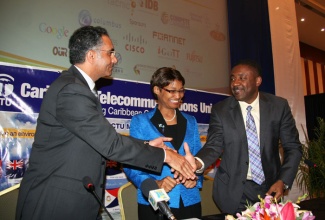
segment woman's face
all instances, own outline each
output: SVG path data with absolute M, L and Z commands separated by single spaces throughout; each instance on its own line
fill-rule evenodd
M 157 101 L 160 107 L 166 108 L 173 109 L 179 108 L 182 102 L 182 98 L 184 97 L 184 86 L 181 81 L 177 80 L 175 80 L 172 82 L 167 86 L 163 88 L 160 88 L 156 86 L 154 89 L 155 94 L 156 94 L 158 99 Z

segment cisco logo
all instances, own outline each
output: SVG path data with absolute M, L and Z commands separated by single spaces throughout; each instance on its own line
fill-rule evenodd
M 14 79 L 12 76 L 5 74 L 0 74 L 0 96 L 6 97 L 7 96 L 13 93 L 14 87 L 13 85 Z
M 125 50 L 129 52 L 142 53 L 142 54 L 145 53 L 145 49 L 144 45 L 148 44 L 147 43 L 147 41 L 142 35 L 136 36 L 132 35 L 134 34 L 129 33 L 124 36 L 123 35 L 123 40 L 127 41 L 127 43 L 125 45 Z

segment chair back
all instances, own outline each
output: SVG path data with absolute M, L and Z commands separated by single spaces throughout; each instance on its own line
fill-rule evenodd
M 130 182 L 128 182 L 120 187 L 118 191 L 118 201 L 120 209 L 121 216 L 121 220 L 133 220 L 138 218 L 138 212 L 137 193 L 137 188 Z
M 0 192 L 0 216 L 1 220 L 11 220 L 15 219 L 16 208 L 17 204 L 19 190 L 20 184 L 17 184 L 13 186 Z

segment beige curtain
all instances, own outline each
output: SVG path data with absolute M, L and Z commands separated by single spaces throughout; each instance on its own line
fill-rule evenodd
M 305 139 L 302 128 L 306 128 L 304 100 L 304 91 L 302 77 L 299 43 L 297 25 L 295 6 L 295 2 L 291 0 L 268 0 L 271 34 L 275 81 L 275 87 L 276 95 L 283 97 L 287 99 L 292 110 L 293 115 L 296 121 L 297 127 L 299 131 L 301 143 L 305 143 Z M 288 196 L 289 199 L 295 202 L 297 198 L 303 194 L 297 187 L 296 183 L 294 183 L 293 187 Z

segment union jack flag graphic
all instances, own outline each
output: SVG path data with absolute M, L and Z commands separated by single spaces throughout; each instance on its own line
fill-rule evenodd
M 10 161 L 7 165 L 7 169 L 11 169 L 15 170 L 19 169 L 23 169 L 23 164 L 24 166 L 23 160 L 10 160 Z
M 9 179 L 15 179 L 22 178 L 25 170 L 25 167 L 24 160 L 22 159 L 18 160 L 9 160 L 6 165 L 6 177 Z

